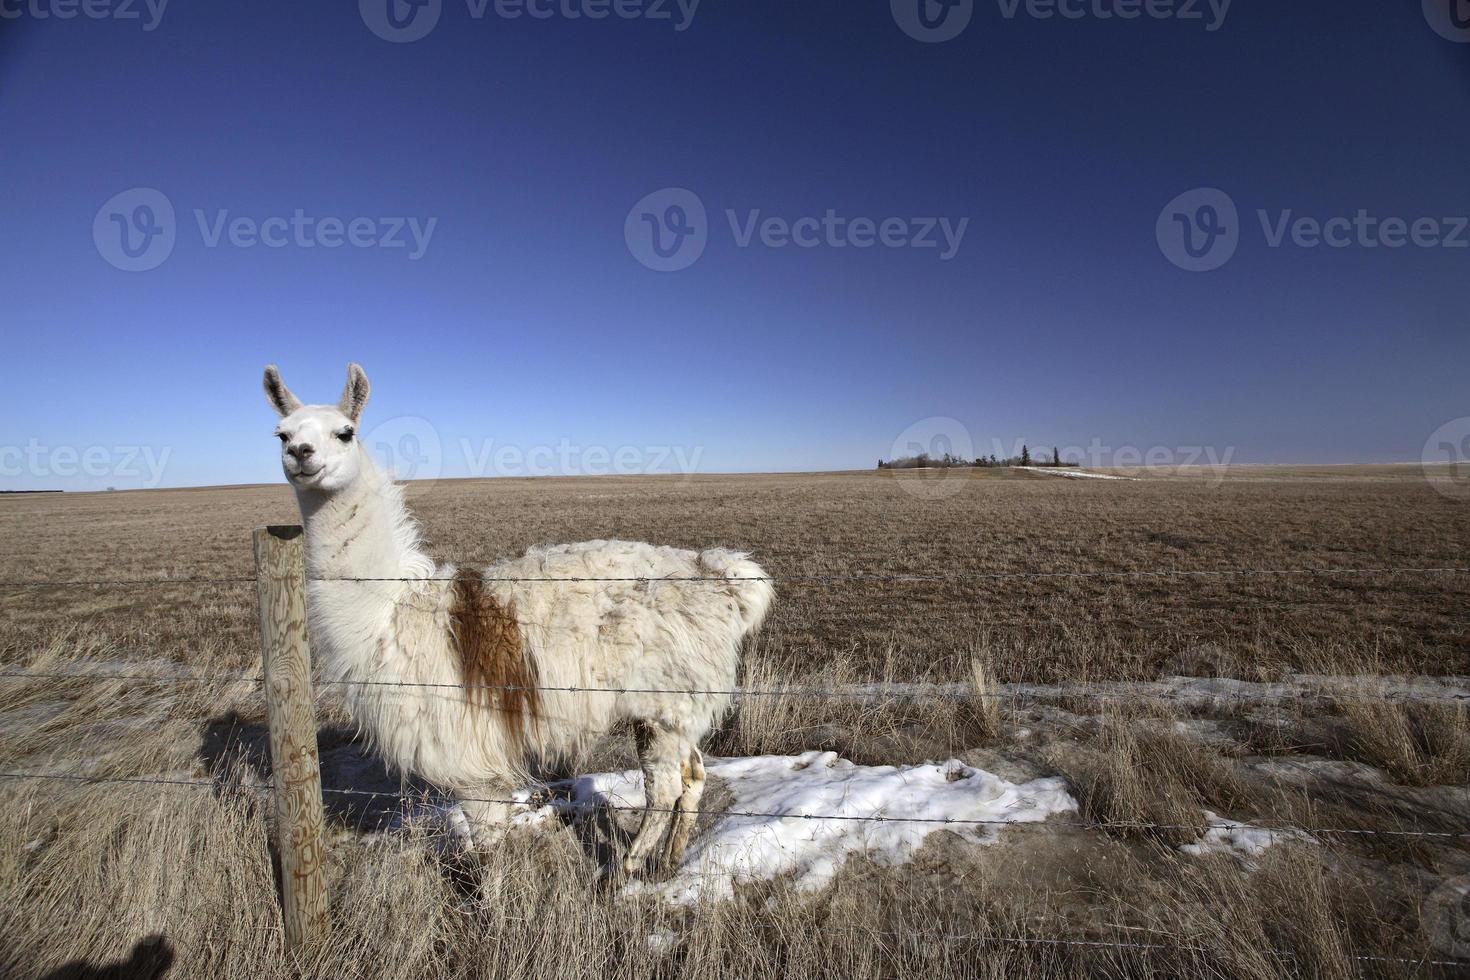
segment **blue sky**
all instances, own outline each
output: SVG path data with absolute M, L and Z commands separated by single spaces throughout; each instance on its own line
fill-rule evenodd
M 281 478 L 259 372 L 271 360 L 305 399 L 335 400 L 348 360 L 363 362 L 375 386 L 365 425 L 396 419 L 383 443 L 409 452 L 436 440 L 435 473 L 606 471 L 600 455 L 628 447 L 622 467 L 745 470 L 869 467 L 918 432 L 994 445 L 1205 448 L 1255 462 L 1413 460 L 1439 425 L 1470 414 L 1470 246 L 1470 180 L 1470 46 L 1438 35 L 1418 2 L 1355 0 L 1197 4 L 1201 17 L 1101 17 L 1129 0 L 1071 0 L 1074 17 L 1037 17 L 1051 7 L 976 0 L 963 31 L 930 44 L 902 30 L 905 0 L 707 0 L 692 7 L 564 0 L 515 18 L 515 0 L 442 0 L 434 27 L 416 41 L 385 41 L 387 1 L 235 4 L 90 0 L 104 16 L 58 17 L 67 0 L 0 0 L 0 284 L 8 366 L 0 408 L 0 488 L 260 482 Z M 1233 254 L 1210 271 L 1186 271 L 1170 260 L 1169 227 L 1207 235 L 1199 197 L 1165 207 L 1194 188 L 1219 188 L 1236 209 Z M 676 272 L 646 267 L 653 228 L 674 245 L 705 248 Z M 705 212 L 694 236 L 675 237 L 670 205 L 669 187 L 687 189 Z M 1362 213 L 1373 231 L 1336 229 L 1343 247 L 1314 246 L 1310 224 Z M 1396 218 L 1430 244 L 1383 245 L 1383 220 Z M 145 271 L 127 271 L 122 232 L 150 263 Z M 805 247 L 785 240 L 772 218 L 804 228 Z M 393 0 L 400 24 L 433 13 Z M 830 211 L 841 232 L 809 234 Z M 947 249 L 939 218 L 964 234 Z

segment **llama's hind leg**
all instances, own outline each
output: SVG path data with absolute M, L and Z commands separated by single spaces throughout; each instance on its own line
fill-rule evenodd
M 635 728 L 637 750 L 644 779 L 645 809 L 640 826 L 622 863 L 624 873 L 635 874 L 642 869 L 657 845 L 661 843 L 674 816 L 673 809 L 682 791 L 681 770 L 685 743 L 679 735 L 654 722 L 639 721 Z
M 705 770 L 700 749 L 691 746 L 685 760 L 681 763 L 682 791 L 675 806 L 675 812 L 666 842 L 663 857 L 664 866 L 671 870 L 677 867 L 687 847 L 688 841 L 698 816 L 698 810 L 705 783 Z

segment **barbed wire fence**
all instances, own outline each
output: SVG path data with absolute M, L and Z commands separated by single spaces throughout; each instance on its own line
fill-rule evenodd
M 743 687 L 695 689 L 444 683 L 326 679 L 314 681 L 315 687 L 340 688 L 365 687 L 452 691 L 466 697 L 475 689 L 584 695 L 681 695 L 695 697 L 816 699 L 850 701 L 920 700 L 934 698 L 990 702 L 1043 703 L 1060 698 L 1092 698 L 1100 701 L 1181 702 L 1194 706 L 1219 705 L 1233 699 L 1255 703 L 1366 701 L 1467 704 L 1470 693 L 1442 684 L 1437 691 L 1409 685 L 1366 691 L 1362 678 L 1343 678 L 1348 684 L 1335 687 L 1323 676 L 1314 689 L 1289 690 L 1285 685 L 1213 678 L 1210 690 L 1177 690 L 1158 682 L 1101 682 L 1055 685 L 1030 684 L 996 685 L 981 690 L 961 683 L 945 684 Z M 1177 569 L 1091 569 L 1055 572 L 976 572 L 953 575 L 910 573 L 847 573 L 743 577 L 739 576 L 601 577 L 575 576 L 485 576 L 485 583 L 593 583 L 656 586 L 660 583 L 764 581 L 789 585 L 848 583 L 955 583 L 1019 580 L 1254 578 L 1309 576 L 1470 575 L 1470 566 L 1427 565 L 1421 566 Z M 1201 826 L 1137 821 L 1047 819 L 1039 822 L 1000 819 L 736 809 L 694 810 L 698 816 L 785 820 L 887 823 L 1054 832 L 1059 830 L 1199 832 Z M 219 676 L 177 672 L 167 675 L 102 671 L 0 670 L 0 681 L 69 681 L 167 685 L 246 685 L 270 691 L 270 644 L 266 644 L 266 673 Z M 0 780 L 219 790 L 226 788 L 285 796 L 291 791 L 280 781 L 269 783 L 58 772 L 0 771 Z M 145 588 L 254 583 L 261 592 L 262 628 L 266 628 L 267 583 L 259 570 L 255 576 L 191 576 L 95 579 L 3 579 L 0 589 Z M 550 808 L 574 818 L 591 812 L 677 812 L 677 808 L 660 808 L 608 800 L 567 800 L 544 793 L 525 797 L 454 797 L 462 802 Z M 1314 826 L 1252 826 L 1272 834 L 1305 834 L 1315 837 L 1417 839 L 1450 842 L 1470 839 L 1470 831 Z M 947 940 L 1006 944 L 1071 946 L 1096 949 L 1182 951 L 1175 945 L 1068 938 L 954 935 Z M 319 811 L 321 795 L 392 800 L 405 807 L 415 798 L 407 792 L 321 786 L 309 686 L 304 707 L 312 721 L 309 782 L 313 782 Z M 431 584 L 455 581 L 447 577 L 308 577 L 298 571 L 300 588 L 312 582 Z M 1357 961 L 1470 968 L 1470 961 L 1354 956 Z M 302 923 L 292 930 L 288 908 L 288 938 L 293 946 L 311 938 L 313 930 Z M 1230 830 L 1237 824 L 1205 821 L 1204 829 Z M 287 839 L 311 838 L 282 828 L 283 859 Z M 302 711 L 300 690 L 282 692 Z M 273 757 L 279 748 L 272 716 Z M 305 646 L 304 618 L 299 624 L 299 641 Z M 316 914 L 324 919 L 324 894 Z M 313 828 L 319 850 L 320 828 Z

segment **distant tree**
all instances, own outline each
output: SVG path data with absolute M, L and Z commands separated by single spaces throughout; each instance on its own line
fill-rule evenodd
M 1024 467 L 1028 467 L 1032 465 L 1032 458 L 1028 446 L 1023 443 L 1023 447 L 1020 461 L 1020 465 Z
M 1052 464 L 1053 467 L 1059 467 L 1062 465 L 1058 448 L 1054 447 L 1053 451 Z
M 992 453 L 989 458 L 989 465 L 994 466 L 999 466 L 999 461 L 996 454 Z

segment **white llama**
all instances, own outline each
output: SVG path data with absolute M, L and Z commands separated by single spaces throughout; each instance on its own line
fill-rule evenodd
M 697 552 L 636 542 L 600 541 L 532 548 L 524 556 L 477 570 L 435 564 L 425 553 L 399 487 L 379 471 L 355 434 L 370 388 L 362 368 L 352 363 L 339 405 L 303 405 L 283 383 L 274 364 L 265 368 L 264 391 L 278 413 L 283 469 L 297 496 L 304 522 L 310 635 L 325 680 L 343 683 L 347 710 L 390 764 L 459 795 L 477 848 L 494 840 L 510 816 L 504 800 L 535 763 L 564 756 L 623 720 L 631 722 L 645 783 L 647 810 L 621 865 L 628 874 L 641 870 L 662 841 L 664 862 L 675 865 L 685 850 L 703 788 L 704 770 L 698 744 L 728 708 L 742 639 L 758 628 L 775 594 L 763 569 L 741 553 L 718 548 Z

